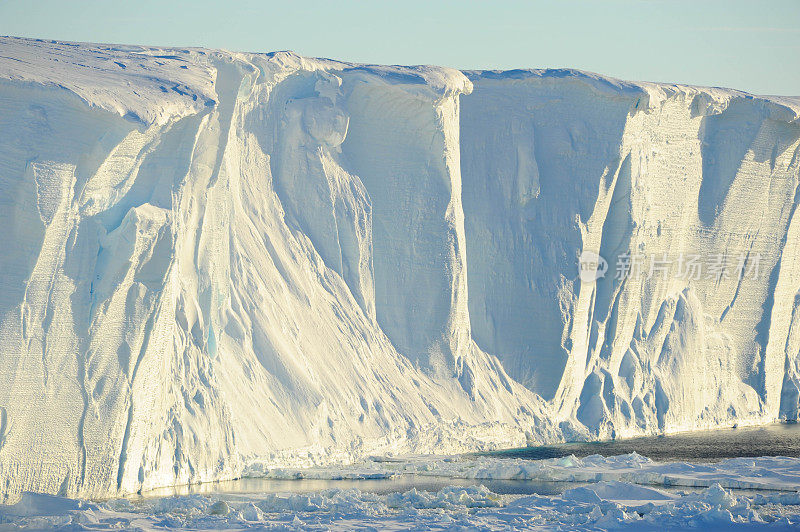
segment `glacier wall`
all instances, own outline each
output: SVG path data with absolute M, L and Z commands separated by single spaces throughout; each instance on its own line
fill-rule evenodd
M 438 67 L 379 67 L 303 58 L 290 53 L 249 54 L 207 50 L 95 45 L 3 38 L 0 42 L 0 310 L 0 492 L 5 499 L 27 490 L 95 496 L 234 477 L 254 463 L 267 467 L 351 461 L 370 454 L 455 452 L 578 438 L 600 438 L 797 418 L 800 399 L 800 242 L 796 217 L 800 171 L 800 102 L 787 98 L 761 98 L 730 90 L 624 82 L 573 71 L 460 72 Z M 742 258 L 747 269 L 758 263 L 760 274 L 689 278 L 669 274 L 615 278 L 614 265 L 627 254 Z M 606 258 L 611 269 L 597 281 L 578 276 L 579 258 L 588 251 Z
M 722 90 L 626 83 L 572 71 L 473 72 L 474 94 L 462 100 L 462 168 L 469 272 L 470 314 L 474 338 L 482 349 L 499 357 L 510 375 L 547 399 L 564 415 L 572 415 L 593 434 L 605 437 L 763 421 L 780 417 L 796 419 L 797 413 L 797 315 L 799 290 L 796 240 L 800 133 L 795 102 L 764 99 Z M 597 281 L 576 276 L 576 252 L 595 252 L 608 261 L 611 270 Z M 652 269 L 654 265 L 674 266 L 694 255 L 707 267 L 696 276 Z M 615 275 L 621 258 L 639 256 L 643 274 Z M 742 267 L 711 271 L 717 256 L 735 264 L 741 256 Z

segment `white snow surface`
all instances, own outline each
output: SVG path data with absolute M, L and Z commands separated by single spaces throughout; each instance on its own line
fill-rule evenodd
M 753 96 L 738 91 L 622 81 L 570 70 L 463 72 L 439 67 L 374 66 L 305 58 L 289 52 L 254 54 L 210 50 L 81 44 L 0 37 L 0 423 L 0 497 L 14 501 L 24 490 L 83 497 L 135 492 L 168 485 L 233 478 L 254 467 L 303 467 L 355 462 L 369 455 L 460 452 L 554 441 L 645 434 L 797 418 L 800 399 L 800 193 L 800 106 L 797 99 Z M 764 275 L 758 278 L 691 279 L 659 278 L 580 282 L 576 258 L 584 251 L 598 252 L 611 260 L 624 252 L 759 255 Z

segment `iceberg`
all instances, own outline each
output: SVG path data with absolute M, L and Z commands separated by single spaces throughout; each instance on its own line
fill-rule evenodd
M 10 501 L 26 490 L 82 498 L 117 495 L 177 484 L 236 478 L 255 462 L 290 468 L 355 462 L 366 457 L 414 453 L 454 453 L 574 439 L 590 439 L 797 419 L 800 400 L 800 193 L 800 98 L 760 97 L 732 90 L 627 82 L 571 70 L 464 72 L 446 68 L 361 65 L 282 52 L 259 54 L 215 50 L 84 44 L 4 37 L 0 39 L 0 461 L 0 496 Z M 617 276 L 619 263 L 639 257 L 652 270 L 655 260 L 740 259 L 741 272 Z M 585 253 L 606 262 L 605 276 L 581 275 Z

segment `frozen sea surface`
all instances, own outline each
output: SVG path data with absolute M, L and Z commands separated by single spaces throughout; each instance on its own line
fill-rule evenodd
M 15 505 L 0 509 L 0 530 L 221 530 L 598 530 L 757 529 L 792 530 L 800 526 L 800 495 L 796 492 L 742 492 L 724 489 L 717 484 L 701 490 L 679 491 L 612 481 L 602 481 L 568 489 L 557 495 L 538 495 L 499 494 L 480 484 L 468 486 L 449 486 L 433 491 L 411 489 L 401 492 L 386 493 L 336 488 L 308 493 L 272 493 L 250 494 L 217 493 L 174 496 L 137 500 L 121 499 L 95 503 L 28 493 Z
M 303 469 L 250 468 L 247 479 L 148 492 L 134 497 L 91 502 L 26 492 L 15 504 L 0 507 L 0 530 L 97 530 L 120 529 L 151 530 L 525 530 L 676 530 L 681 529 L 794 530 L 800 528 L 800 457 L 767 457 L 722 459 L 714 463 L 658 462 L 635 453 L 617 456 L 570 456 L 538 460 L 492 456 L 476 456 L 381 458 L 347 466 Z

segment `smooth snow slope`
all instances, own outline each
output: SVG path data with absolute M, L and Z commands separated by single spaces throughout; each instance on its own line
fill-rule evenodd
M 621 82 L 569 71 L 463 73 L 438 67 L 377 67 L 303 58 L 290 53 L 250 54 L 205 50 L 75 44 L 4 38 L 0 40 L 0 390 L 0 490 L 6 498 L 25 490 L 97 495 L 236 476 L 251 462 L 300 466 L 395 452 L 452 452 L 570 438 L 653 432 L 797 416 L 800 376 L 800 252 L 797 248 L 798 104 L 793 100 L 757 98 L 732 91 Z M 610 256 L 633 250 L 759 251 L 769 274 L 757 280 L 579 282 L 576 259 L 584 249 Z

